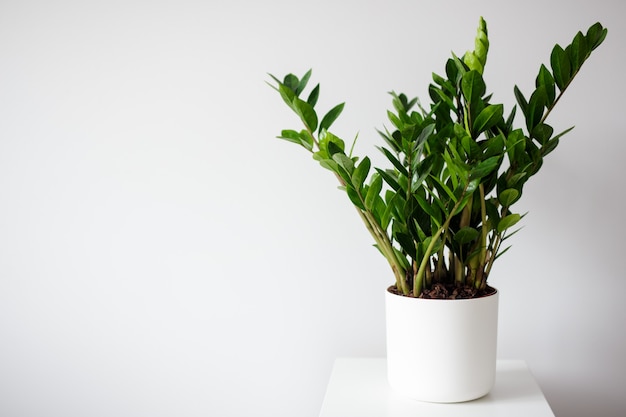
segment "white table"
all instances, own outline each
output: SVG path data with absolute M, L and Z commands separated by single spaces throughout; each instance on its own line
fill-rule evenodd
M 386 377 L 386 358 L 339 358 L 335 362 L 319 417 L 417 417 L 421 416 L 436 417 L 453 417 L 457 416 L 472 417 L 555 417 L 544 396 L 524 361 L 518 360 L 499 360 L 497 364 L 496 385 L 487 396 L 470 402 L 447 404 L 439 404 L 419 402 L 400 396 L 389 388 Z

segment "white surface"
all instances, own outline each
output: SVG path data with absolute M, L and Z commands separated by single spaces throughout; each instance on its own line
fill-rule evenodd
M 416 400 L 447 403 L 471 400 L 482 396 L 490 390 L 494 383 L 497 345 L 498 302 L 499 292 L 487 297 L 459 300 L 435 300 L 399 296 L 387 291 L 385 297 L 386 303 L 387 359 L 389 382 L 394 389 Z
M 384 291 L 394 278 L 331 173 L 319 167 L 305 151 L 275 138 L 282 129 L 301 129 L 296 117 L 266 83 L 268 71 L 278 76 L 313 69 L 312 82 L 321 82 L 320 112 L 345 100 L 345 111 L 333 126 L 348 143 L 359 132 L 355 153 L 385 159 L 376 149 L 391 101 L 387 91 L 395 90 L 426 101 L 432 71 L 441 72 L 451 51 L 461 54 L 473 46 L 479 14 L 488 21 L 491 47 L 485 74 L 494 99 L 512 108 L 514 83 L 528 95 L 541 63 L 548 62 L 553 42 L 564 43 L 599 19 L 610 30 L 606 41 L 592 56 L 551 116 L 556 131 L 577 125 L 546 160 L 541 173 L 527 184 L 520 207 L 523 229 L 506 242 L 514 246 L 495 263 L 489 281 L 500 290 L 499 357 L 526 359 L 556 414 L 565 417 L 625 417 L 626 277 L 624 270 L 626 125 L 624 118 L 626 51 L 626 3 L 622 0 L 447 0 L 0 0 L 0 417 L 315 417 L 319 412 L 334 357 L 385 356 Z
M 389 388 L 386 378 L 386 360 L 382 358 L 341 358 L 336 360 L 333 369 L 319 417 L 507 417 L 555 417 L 541 391 L 524 361 L 514 360 L 500 360 L 497 364 L 496 384 L 489 394 L 477 400 L 461 403 L 443 404 L 420 402 L 404 397 Z

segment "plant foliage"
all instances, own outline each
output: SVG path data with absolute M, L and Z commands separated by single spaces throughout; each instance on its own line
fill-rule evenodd
M 347 149 L 344 141 L 329 130 L 341 113 L 345 103 L 337 104 L 320 118 L 315 108 L 320 90 L 319 83 L 306 96 L 304 92 L 311 75 L 310 70 L 300 78 L 290 73 L 281 80 L 270 75 L 275 82 L 272 86 L 301 120 L 303 128 L 299 130 L 283 130 L 279 138 L 301 145 L 325 168 L 333 172 L 374 239 L 377 248 L 387 260 L 395 276 L 395 285 L 402 294 L 418 297 L 435 283 L 485 290 L 494 261 L 509 248 L 503 246 L 523 216 L 512 209 L 522 195 L 524 185 L 541 168 L 544 158 L 557 147 L 560 139 L 570 128 L 558 133 L 546 122 L 548 117 L 584 63 L 605 38 L 608 31 L 599 23 L 592 25 L 585 34 L 578 32 L 570 45 L 564 48 L 557 44 L 552 50 L 549 68 L 541 64 L 533 92 L 527 98 L 516 85 L 513 93 L 525 122 L 523 127 L 515 127 L 516 106 L 507 116 L 503 104 L 492 103 L 483 76 L 489 45 L 486 22 L 481 17 L 473 50 L 460 57 L 453 55 L 445 64 L 445 75 L 433 74 L 429 88 L 430 108 L 423 109 L 416 98 L 410 99 L 404 94 L 391 93 L 393 109 L 387 115 L 392 127 L 378 132 L 385 143 L 379 148 L 390 164 L 387 168 L 373 167 L 368 157 L 358 158 Z

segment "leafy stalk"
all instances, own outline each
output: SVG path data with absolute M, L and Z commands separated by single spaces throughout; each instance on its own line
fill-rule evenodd
M 493 104 L 483 77 L 489 45 L 486 21 L 480 18 L 473 51 L 468 51 L 460 58 L 453 54 L 445 66 L 445 76 L 434 74 L 429 90 L 431 108 L 422 107 L 417 98 L 410 99 L 404 94 L 391 93 L 393 109 L 386 114 L 393 128 L 378 131 L 385 143 L 379 149 L 390 164 L 387 168 L 371 167 L 369 158 L 354 157 L 355 138 L 347 154 L 344 141 L 329 131 L 343 110 L 344 103 L 337 104 L 321 116 L 316 109 L 320 89 L 318 84 L 307 95 L 303 95 L 311 76 L 310 69 L 301 78 L 289 73 L 282 80 L 270 75 L 275 84 L 270 84 L 298 117 L 303 126 L 302 130 L 283 130 L 278 138 L 303 146 L 325 168 L 333 172 L 360 216 L 380 252 L 387 260 L 393 272 L 397 291 L 408 296 L 421 296 L 436 285 L 468 287 L 473 291 L 483 291 L 496 259 L 509 249 L 501 250 L 503 241 L 513 235 L 507 232 L 523 218 L 511 209 L 521 196 L 525 184 L 542 167 L 545 157 L 556 148 L 560 139 L 570 128 L 554 136 L 554 129 L 545 122 L 591 53 L 604 41 L 608 31 L 599 23 L 592 25 L 585 34 L 578 32 L 571 43 L 564 48 L 555 44 L 550 57 L 550 69 L 542 64 L 535 81 L 535 88 L 528 100 L 516 85 L 513 91 L 525 123 L 525 130 L 514 127 L 515 108 L 505 120 L 503 104 Z

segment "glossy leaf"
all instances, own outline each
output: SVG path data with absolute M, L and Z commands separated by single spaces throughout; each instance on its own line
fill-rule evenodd
M 545 90 L 547 99 L 547 106 L 550 107 L 554 102 L 556 97 L 555 86 L 555 82 L 553 77 L 549 70 L 542 64 L 538 75 L 536 79 L 536 87 L 543 86 Z
M 555 45 L 551 54 L 550 60 L 553 76 L 556 84 L 561 91 L 565 89 L 571 80 L 571 66 L 569 58 L 563 49 L 560 45 Z
M 500 156 L 495 156 L 487 159 L 481 162 L 469 172 L 469 180 L 474 180 L 482 178 L 489 174 L 499 165 L 500 161 Z
M 586 39 L 582 32 L 578 32 L 574 38 L 573 42 L 567 49 L 570 60 L 574 71 L 577 71 L 582 65 L 587 58 L 589 53 L 591 52 L 587 45 Z
M 502 233 L 507 229 L 513 226 L 518 223 L 521 218 L 520 214 L 515 213 L 514 214 L 510 214 L 502 218 L 498 224 L 497 229 L 498 233 Z
M 311 91 L 307 99 L 307 103 L 312 107 L 315 107 L 319 98 L 320 86 L 318 83 Z
M 312 72 L 310 68 L 305 74 L 298 83 L 296 88 L 295 91 L 296 95 L 299 96 L 305 88 L 311 76 Z
M 283 84 L 284 85 L 290 90 L 295 93 L 296 93 L 298 86 L 300 82 L 298 78 L 298 77 L 293 74 L 287 74 L 284 79 Z
M 294 101 L 296 98 L 295 94 L 290 88 L 283 84 L 278 85 L 278 90 L 285 103 L 291 108 L 295 111 L 296 111 L 296 109 L 294 105 Z
M 440 227 L 442 223 L 442 214 L 440 210 L 434 205 L 430 204 L 426 199 L 426 198 L 419 194 L 415 194 L 415 198 L 421 208 L 424 212 L 428 214 L 431 219 L 436 225 L 438 227 Z
M 528 103 L 526 99 L 522 93 L 519 89 L 517 85 L 515 86 L 514 87 L 514 94 L 517 102 L 523 114 L 527 116 L 527 111 Z
M 346 191 L 348 196 L 353 204 L 358 208 L 364 211 L 366 210 L 364 205 L 359 195 L 356 190 L 352 187 L 350 186 L 346 186 Z
M 550 140 L 541 148 L 542 156 L 544 156 L 544 157 L 550 153 L 558 146 L 559 142 L 559 138 L 555 138 L 551 140 Z
M 529 101 L 526 118 L 527 126 L 529 132 L 532 132 L 533 128 L 539 123 L 544 113 L 544 110 L 547 104 L 547 95 L 544 87 L 540 85 L 533 93 Z
M 317 114 L 311 105 L 305 101 L 298 98 L 295 98 L 293 102 L 294 108 L 297 113 L 307 128 L 312 132 L 316 130 L 318 122 Z
M 376 173 L 372 176 L 372 180 L 365 197 L 365 206 L 371 210 L 374 205 L 377 196 L 379 196 L 382 189 L 383 182 L 382 177 Z
M 461 86 L 464 98 L 467 102 L 472 103 L 478 100 L 485 94 L 486 90 L 486 86 L 484 81 L 482 77 L 479 72 L 475 70 L 471 70 L 463 75 L 461 82 Z
M 542 144 L 546 143 L 551 137 L 553 133 L 554 129 L 550 126 L 544 123 L 540 123 L 533 128 L 531 136 L 536 139 Z
M 516 129 L 511 132 L 506 139 L 506 145 L 507 153 L 511 162 L 516 161 L 517 159 L 517 155 L 523 154 L 525 147 L 526 139 L 521 129 Z
M 399 184 L 397 180 L 397 178 L 393 177 L 397 174 L 377 168 L 376 169 L 379 174 L 383 179 L 391 188 L 397 192 L 400 192 L 402 189 Z
M 586 35 L 589 47 L 592 50 L 596 49 L 604 40 L 607 34 L 607 29 L 603 28 L 601 24 L 597 22 L 589 28 Z
M 353 174 L 352 179 L 352 184 L 357 191 L 361 189 L 366 178 L 369 172 L 371 165 L 370 159 L 366 156 L 356 167 Z
M 281 135 L 277 137 L 281 139 L 287 140 L 294 143 L 300 144 L 300 137 L 298 132 L 293 130 L 281 130 Z
M 454 239 L 457 243 L 462 244 L 466 244 L 471 242 L 475 240 L 479 235 L 479 231 L 472 227 L 468 226 L 462 228 L 454 235 Z
M 497 105 L 490 105 L 484 108 L 478 115 L 474 121 L 473 125 L 473 129 L 474 135 L 478 136 L 481 133 L 495 126 L 498 122 L 502 120 L 504 110 L 503 105 L 499 104 Z
M 325 129 L 327 130 L 332 124 L 336 120 L 343 110 L 345 103 L 340 103 L 331 109 L 322 119 L 319 126 L 320 131 Z
M 512 189 L 507 189 L 498 194 L 498 199 L 500 203 L 503 207 L 509 207 L 519 198 L 520 194 L 518 190 L 516 189 L 510 188 Z
M 394 154 L 385 148 L 383 147 L 379 147 L 378 149 L 383 153 L 392 164 L 402 175 L 407 176 L 408 176 L 408 172 L 404 166 L 397 158 Z
M 321 151 L 325 152 L 327 157 L 331 157 L 334 153 L 341 153 L 345 152 L 345 142 L 341 139 L 330 132 L 324 131 L 319 137 L 319 146 Z

